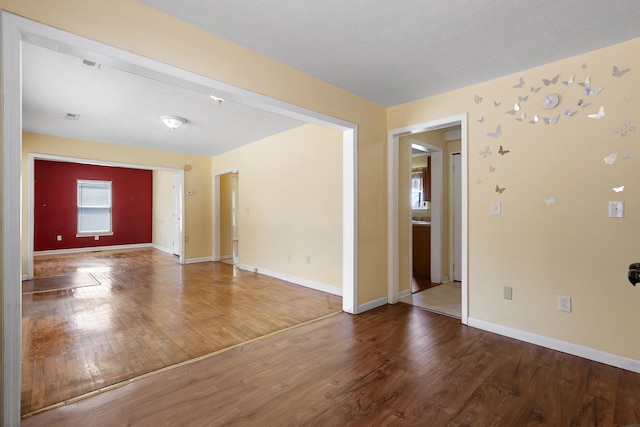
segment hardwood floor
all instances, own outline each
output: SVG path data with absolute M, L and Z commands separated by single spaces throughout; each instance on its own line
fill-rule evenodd
M 465 326 L 455 319 L 431 313 L 407 304 L 385 305 L 357 316 L 343 313 L 247 344 L 189 365 L 148 377 L 119 388 L 23 420 L 22 427 L 43 426 L 341 426 L 617 426 L 640 422 L 640 375 Z
M 61 282 L 66 276 L 74 285 L 76 276 L 91 273 L 100 284 L 23 294 L 23 337 L 22 414 L 28 414 L 142 375 L 197 358 L 328 315 L 342 311 L 341 298 L 261 275 L 239 270 L 226 264 L 209 262 L 180 266 L 172 256 L 150 249 L 127 251 L 110 251 L 82 255 L 64 256 L 64 261 L 45 258 L 37 270 L 41 276 L 55 275 L 37 280 Z M 25 283 L 23 288 L 33 287 L 38 285 Z

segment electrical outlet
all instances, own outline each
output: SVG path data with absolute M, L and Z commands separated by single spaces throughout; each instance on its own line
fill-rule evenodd
M 503 289 L 503 299 L 508 300 L 512 300 L 512 287 L 506 286 L 504 286 Z
M 311 262 L 311 256 L 307 256 L 307 264 L 310 264 Z
M 566 296 L 558 295 L 558 299 L 557 303 L 559 312 L 560 311 L 567 312 L 571 312 L 571 298 L 570 296 Z
M 56 238 L 57 241 L 62 241 L 62 235 L 57 235 Z

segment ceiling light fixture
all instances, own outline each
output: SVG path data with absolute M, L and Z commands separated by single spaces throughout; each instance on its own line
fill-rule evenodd
M 217 104 L 220 105 L 221 105 L 221 104 L 224 100 L 224 99 L 217 97 L 213 95 L 210 95 L 210 98 L 219 103 Z
M 175 116 L 167 115 L 162 115 L 164 116 L 160 116 L 160 117 L 164 124 L 173 130 L 177 129 L 179 127 L 185 123 L 187 122 L 187 120 L 183 118 Z

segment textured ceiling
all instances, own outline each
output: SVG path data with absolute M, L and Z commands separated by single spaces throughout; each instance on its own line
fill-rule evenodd
M 634 38 L 640 37 L 640 0 L 556 0 L 552 1 L 518 0 L 348 0 L 180 0 L 138 0 L 141 2 L 278 61 L 387 107 L 422 98 L 502 76 Z

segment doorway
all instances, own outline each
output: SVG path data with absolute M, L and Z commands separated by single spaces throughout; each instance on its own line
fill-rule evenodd
M 2 120 L 2 213 L 3 223 L 2 256 L 2 283 L 3 289 L 2 308 L 2 323 L 4 344 L 2 352 L 2 389 L 3 401 L 2 416 L 4 425 L 18 425 L 20 420 L 21 348 L 21 291 L 14 283 L 21 281 L 22 263 L 22 243 L 21 228 L 22 218 L 21 181 L 22 165 L 21 122 L 22 100 L 21 75 L 21 48 L 24 40 L 52 43 L 61 48 L 95 52 L 113 60 L 113 65 L 122 67 L 148 77 L 152 76 L 165 82 L 201 91 L 208 95 L 212 91 L 226 94 L 228 100 L 290 117 L 303 118 L 309 122 L 341 131 L 343 138 L 342 177 L 343 199 L 343 310 L 349 313 L 357 313 L 367 308 L 359 303 L 357 281 L 357 154 L 357 125 L 353 123 L 251 92 L 95 41 L 2 11 L 0 17 L 2 24 L 1 50 L 3 59 L 1 65 L 3 97 Z
M 400 154 L 400 138 L 407 135 L 411 135 L 458 126 L 460 127 L 460 192 L 461 196 L 460 207 L 460 251 L 461 255 L 460 268 L 461 279 L 460 284 L 460 316 L 462 323 L 467 324 L 468 312 L 466 239 L 467 233 L 467 203 L 466 199 L 467 189 L 466 177 L 467 127 L 467 117 L 465 113 L 459 115 L 391 130 L 389 134 L 388 155 L 388 191 L 389 195 L 388 214 L 389 221 L 388 228 L 388 255 L 389 263 L 388 268 L 389 274 L 388 281 L 389 285 L 388 294 L 389 303 L 396 303 L 401 297 L 399 290 L 402 272 L 401 265 L 401 251 L 406 258 L 407 249 L 401 249 L 400 242 L 401 225 L 410 222 L 410 218 L 404 218 L 400 216 L 399 201 L 407 198 L 399 195 Z M 437 233 L 434 222 L 442 213 L 441 209 L 433 209 L 431 226 Z M 453 272 L 448 272 L 447 277 L 442 276 L 441 279 L 448 279 L 453 277 Z M 434 262 L 432 257 L 432 267 Z

